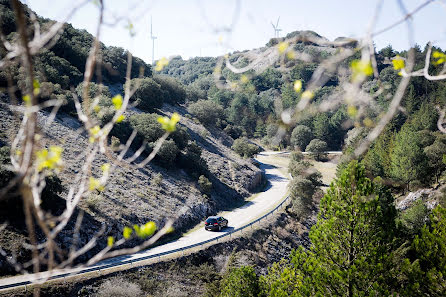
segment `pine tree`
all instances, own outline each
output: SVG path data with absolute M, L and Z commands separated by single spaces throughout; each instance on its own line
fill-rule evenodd
M 413 259 L 405 259 L 401 269 L 404 280 L 401 291 L 402 296 L 446 296 L 446 209 L 439 206 L 433 210 L 431 218 L 432 223 L 431 226 L 425 225 L 422 229 L 420 235 L 415 237 L 412 244 L 412 249 Z
M 292 253 L 289 264 L 284 263 L 278 264 L 270 270 L 269 274 L 263 278 L 262 287 L 265 294 L 272 296 L 285 296 L 289 294 L 293 296 L 388 296 L 391 290 L 389 268 L 393 245 L 392 241 L 394 236 L 396 211 L 393 205 L 393 196 L 379 184 L 375 184 L 365 176 L 365 167 L 356 161 L 352 161 L 330 187 L 327 193 L 321 201 L 317 224 L 310 230 L 310 237 L 312 245 L 308 251 L 300 247 Z M 278 270 L 282 267 L 282 273 Z
M 415 180 L 422 180 L 424 177 L 427 166 L 427 162 L 426 157 L 421 146 L 420 140 L 414 128 L 409 124 L 405 124 L 396 136 L 393 150 L 391 154 L 391 173 L 394 178 L 404 183 L 409 191 L 409 183 Z
M 390 153 L 393 148 L 394 139 L 394 135 L 391 131 L 387 131 L 382 133 L 368 151 L 364 158 L 364 163 L 367 169 L 373 176 L 388 177 L 390 176 L 390 163 L 391 165 Z
M 377 193 L 375 186 L 365 175 L 364 167 L 353 160 L 330 188 L 322 200 L 317 224 L 311 229 L 310 238 L 313 244 L 312 252 L 316 258 L 317 265 L 313 274 L 312 279 L 316 291 L 322 295 L 354 296 L 387 295 L 388 291 L 385 284 L 386 264 L 391 248 L 388 235 L 394 227 L 394 220 L 387 216 L 392 213 L 393 203 L 388 203 L 389 196 L 383 192 Z

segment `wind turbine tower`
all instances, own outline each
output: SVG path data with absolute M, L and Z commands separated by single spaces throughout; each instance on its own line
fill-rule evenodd
M 155 39 L 157 39 L 157 37 L 153 36 L 152 20 L 152 16 L 151 18 L 150 31 L 150 37 L 152 40 L 152 65 L 154 65 L 154 49 Z
M 275 26 L 272 21 L 271 24 L 272 24 L 274 31 L 275 37 L 278 38 L 279 36 L 279 32 L 283 30 L 281 29 L 279 29 L 278 26 L 280 18 L 280 15 L 277 20 L 276 24 Z

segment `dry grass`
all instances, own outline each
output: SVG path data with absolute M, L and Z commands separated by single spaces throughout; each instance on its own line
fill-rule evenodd
M 323 183 L 328 185 L 333 181 L 336 176 L 336 169 L 338 161 L 338 157 L 333 159 L 326 162 L 321 162 L 313 160 L 309 160 L 316 170 L 318 170 L 322 175 L 322 179 Z
M 114 277 L 103 282 L 99 288 L 97 293 L 94 295 L 97 297 L 136 297 L 143 296 L 143 292 L 138 284 L 130 282 L 120 277 Z

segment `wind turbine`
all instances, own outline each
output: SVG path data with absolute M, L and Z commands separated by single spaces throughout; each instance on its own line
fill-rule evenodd
M 157 39 L 157 37 L 153 36 L 152 25 L 152 18 L 151 16 L 150 32 L 150 37 L 152 40 L 152 65 L 154 65 L 154 49 L 155 39 Z
M 275 26 L 272 21 L 271 23 L 274 29 L 275 37 L 278 38 L 279 36 L 279 32 L 283 30 L 278 28 L 278 24 L 280 19 L 280 15 L 277 20 L 277 22 Z

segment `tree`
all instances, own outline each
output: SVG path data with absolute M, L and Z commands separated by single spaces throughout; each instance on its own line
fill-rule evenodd
M 334 181 L 321 201 L 317 223 L 312 227 L 309 235 L 313 245 L 306 251 L 301 247 L 291 253 L 290 262 L 272 268 L 262 283 L 263 292 L 276 292 L 273 296 L 316 296 L 380 296 L 389 295 L 391 291 L 389 281 L 391 276 L 389 272 L 391 252 L 393 248 L 392 239 L 395 228 L 395 217 L 396 213 L 390 193 L 374 183 L 366 177 L 364 167 L 356 161 L 351 161 L 339 178 Z
M 320 161 L 325 154 L 325 153 L 327 150 L 327 143 L 324 141 L 317 139 L 313 139 L 307 146 L 305 150 L 307 152 L 311 153 L 311 155 L 313 155 L 315 159 Z
M 292 208 L 294 213 L 300 217 L 306 215 L 313 205 L 312 199 L 315 192 L 317 188 L 312 181 L 301 176 L 299 176 L 294 178 L 290 181 L 289 186 L 290 195 L 292 202 Z
M 263 91 L 274 88 L 278 89 L 282 85 L 283 81 L 281 72 L 272 68 L 267 68 L 263 73 L 253 78 L 252 81 L 254 85 L 258 91 Z
M 312 132 L 310 128 L 306 126 L 302 125 L 299 125 L 294 128 L 292 132 L 290 141 L 293 146 L 297 146 L 300 150 L 304 150 L 313 138 L 314 137 Z
M 402 265 L 402 269 L 404 280 L 402 285 L 401 294 L 405 296 L 445 296 L 446 292 L 446 209 L 438 205 L 433 211 L 431 218 L 432 225 L 425 225 L 422 229 L 420 235 L 415 236 L 411 247 L 414 254 L 411 258 L 407 258 Z
M 437 123 L 438 119 L 438 113 L 433 104 L 428 104 L 430 103 L 423 102 L 419 110 L 415 113 L 411 122 L 415 130 L 419 131 L 420 130 L 428 130 L 432 131 L 436 130 Z
M 295 269 L 293 265 L 284 259 L 283 259 L 278 262 L 273 263 L 268 269 L 268 273 L 265 275 L 260 277 L 260 284 L 263 295 L 274 297 L 297 297 L 303 295 L 301 291 L 302 287 L 303 279 L 303 273 L 299 269 Z
M 392 176 L 406 185 L 406 189 L 409 190 L 409 185 L 411 181 L 424 179 L 427 162 L 426 157 L 420 144 L 419 138 L 413 127 L 409 124 L 405 124 L 395 138 L 394 147 L 391 156 L 391 172 Z
M 364 157 L 363 162 L 367 169 L 373 176 L 388 177 L 391 175 L 390 168 L 391 164 L 390 153 L 392 152 L 394 143 L 394 134 L 389 131 L 385 131 L 377 138 L 368 151 Z
M 184 103 L 186 98 L 186 91 L 184 87 L 180 82 L 173 78 L 168 76 L 162 75 L 157 75 L 153 77 L 153 79 L 156 83 L 158 83 L 163 91 L 167 92 L 166 96 L 165 101 L 171 104 L 175 104 Z
M 259 147 L 256 145 L 252 143 L 245 137 L 242 137 L 235 140 L 231 148 L 237 153 L 241 156 L 245 157 L 246 158 L 251 157 L 259 152 Z
M 313 121 L 313 131 L 315 138 L 328 142 L 330 138 L 330 133 L 331 133 L 330 129 L 329 120 L 329 116 L 325 113 L 320 113 L 315 116 L 315 117 Z
M 212 101 L 208 100 L 198 100 L 197 102 L 193 103 L 188 106 L 188 112 L 194 116 L 204 125 L 215 125 L 218 119 L 223 119 L 223 108 L 218 104 Z
M 155 108 L 161 107 L 165 100 L 167 95 L 168 95 L 167 91 L 162 89 L 160 84 L 151 78 L 137 78 L 131 80 L 131 87 L 138 87 L 132 97 L 132 99 L 137 105 L 142 110 L 151 112 Z
M 324 295 L 332 294 L 350 296 L 361 294 L 367 295 L 384 294 L 388 291 L 383 278 L 386 273 L 385 263 L 390 254 L 391 246 L 386 240 L 386 233 L 393 229 L 394 225 L 382 226 L 381 222 L 390 220 L 383 215 L 387 212 L 381 207 L 380 200 L 384 197 L 375 193 L 375 186 L 365 175 L 364 167 L 353 160 L 340 177 L 330 187 L 327 193 L 321 201 L 317 224 L 311 229 L 310 238 L 314 246 L 312 250 L 318 263 L 313 280 L 315 280 L 316 290 Z M 393 208 L 393 204 L 387 204 L 385 208 Z
M 429 167 L 433 174 L 437 183 L 439 182 L 439 178 L 444 170 L 446 169 L 446 164 L 442 162 L 446 152 L 446 139 L 444 138 L 438 137 L 433 144 L 424 148 L 424 152 L 429 162 Z
M 259 296 L 260 290 L 258 278 L 255 272 L 253 267 L 249 266 L 244 266 L 237 268 L 231 268 L 227 275 L 223 278 L 221 286 L 221 297 L 231 297 L 235 296 L 242 297 L 255 297 Z

